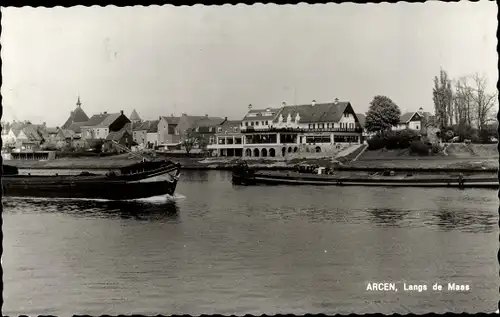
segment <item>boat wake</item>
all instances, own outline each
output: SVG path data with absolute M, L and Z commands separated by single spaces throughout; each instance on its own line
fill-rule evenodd
M 173 196 L 166 194 L 168 195 L 162 195 L 136 199 L 125 200 L 123 201 L 130 202 L 134 202 L 149 203 L 156 204 L 161 203 L 165 203 L 171 201 L 178 201 L 178 200 L 186 198 L 186 197 L 180 194 L 177 194 L 175 192 Z
M 164 195 L 154 196 L 145 198 L 122 200 L 114 200 L 95 198 L 57 198 L 35 197 L 31 197 L 25 196 L 19 197 L 13 196 L 9 197 L 5 197 L 2 199 L 7 200 L 11 199 L 18 200 L 55 201 L 77 201 L 86 202 L 84 201 L 93 202 L 134 202 L 155 204 L 159 204 L 171 202 L 186 198 L 186 197 L 181 194 L 174 193 L 174 196 L 168 194 Z

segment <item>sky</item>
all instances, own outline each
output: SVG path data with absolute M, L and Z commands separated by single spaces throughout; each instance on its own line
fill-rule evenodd
M 162 115 L 205 115 L 242 119 L 251 103 L 254 109 L 280 105 L 284 101 L 291 105 L 316 102 L 350 101 L 356 112 L 365 114 L 374 95 L 387 95 L 404 111 L 416 111 L 420 107 L 433 112 L 432 92 L 434 76 L 438 75 L 441 67 L 454 78 L 478 72 L 488 78 L 491 92 L 495 91 L 498 78 L 498 56 L 496 50 L 497 2 L 477 2 L 447 3 L 442 2 L 382 4 L 303 4 L 282 6 L 271 4 L 178 7 L 170 6 L 105 7 L 39 8 L 3 8 L 1 41 L 3 114 L 2 121 L 25 120 L 55 126 L 62 125 L 76 105 L 77 95 L 81 97 L 82 107 L 88 116 L 105 111 L 109 113 L 123 110 L 128 116 L 135 108 L 143 119 L 155 119 Z

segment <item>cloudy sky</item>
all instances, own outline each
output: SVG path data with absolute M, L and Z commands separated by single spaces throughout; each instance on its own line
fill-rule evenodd
M 350 101 L 357 112 L 366 112 L 370 101 L 377 94 L 388 95 L 405 111 L 417 110 L 421 105 L 427 110 L 433 110 L 432 95 L 433 78 L 442 66 L 453 78 L 477 72 L 487 75 L 492 91 L 498 78 L 496 45 L 497 7 L 495 2 L 469 3 L 448 3 L 432 2 L 420 4 L 378 4 L 258 5 L 173 7 L 169 6 L 134 7 L 17 8 L 3 8 L 1 43 L 3 84 L 1 88 L 4 109 L 3 120 L 30 120 L 54 126 L 61 125 L 75 106 L 77 95 L 81 96 L 83 107 L 89 116 L 103 111 L 116 112 L 123 109 L 127 115 L 135 108 L 143 118 L 155 118 L 160 115 L 207 114 L 238 119 L 242 117 L 250 103 L 257 107 L 277 106 L 283 101 L 290 103 L 326 102 L 337 98 Z

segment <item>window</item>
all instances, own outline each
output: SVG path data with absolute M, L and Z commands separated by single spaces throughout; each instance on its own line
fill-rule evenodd
M 315 129 L 316 128 L 315 124 L 312 124 L 312 129 Z
M 246 125 L 244 126 L 248 126 L 248 122 L 243 123 Z
M 265 125 L 268 125 L 269 124 L 268 121 L 265 121 Z
M 312 129 L 312 124 L 309 124 L 309 129 Z
M 327 128 L 330 128 L 331 127 L 329 122 L 328 124 L 327 122 Z
M 254 127 L 254 122 L 253 121 L 250 123 L 252 127 L 253 125 Z

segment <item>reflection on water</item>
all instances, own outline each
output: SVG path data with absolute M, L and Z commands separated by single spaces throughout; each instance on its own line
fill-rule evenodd
M 97 200 L 48 199 L 38 198 L 9 198 L 3 199 L 4 209 L 15 209 L 17 212 L 48 213 L 60 212 L 77 217 L 134 219 L 151 221 L 162 220 L 174 221 L 178 219 L 179 212 L 179 208 L 176 201 L 172 198 L 163 198 L 162 201 L 155 201 L 151 202 L 145 201 L 119 201 Z

